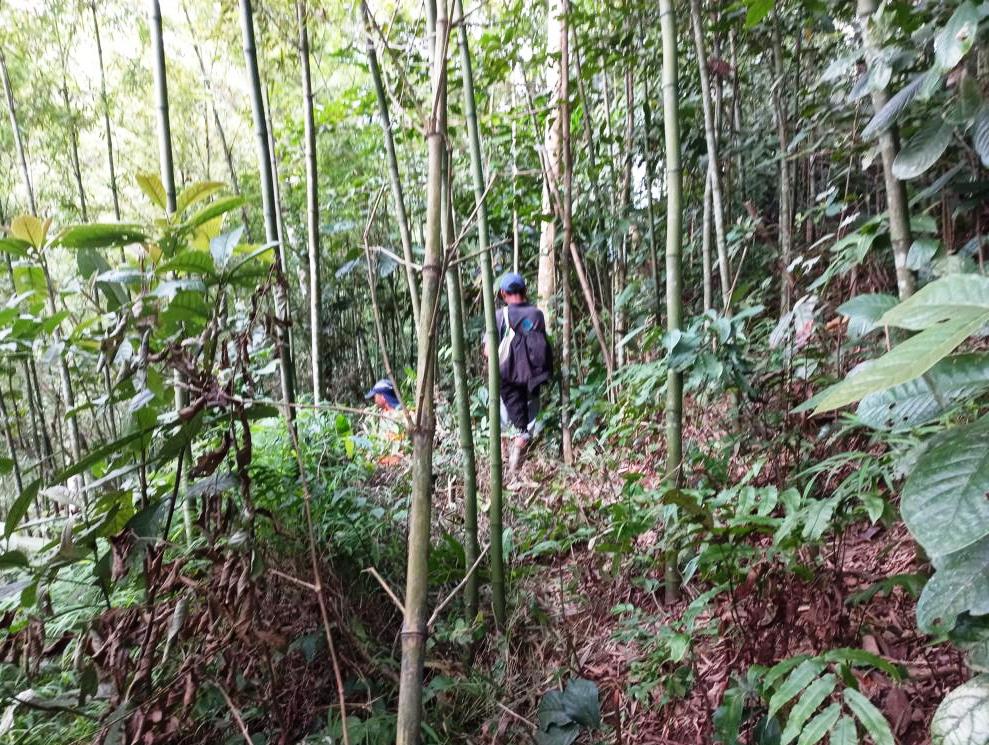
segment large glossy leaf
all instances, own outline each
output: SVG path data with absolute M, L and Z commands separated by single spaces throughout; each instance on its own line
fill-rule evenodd
M 229 196 L 217 199 L 196 212 L 185 222 L 185 226 L 189 229 L 193 229 L 228 212 L 241 206 L 244 202 L 243 198 L 236 196 Z
M 569 680 L 563 695 L 563 705 L 566 712 L 574 721 L 588 728 L 597 728 L 600 724 L 600 708 L 598 687 L 594 682 L 581 678 Z
M 12 237 L 25 242 L 38 249 L 42 248 L 45 243 L 51 220 L 44 220 L 31 215 L 18 215 L 10 222 L 10 233 Z
M 188 207 L 207 198 L 218 191 L 224 188 L 225 184 L 221 182 L 209 181 L 200 182 L 194 183 L 185 188 L 178 194 L 176 202 L 176 208 L 177 212 L 181 213 Z
M 829 745 L 857 745 L 858 741 L 856 726 L 854 720 L 847 716 L 842 716 L 831 731 L 829 741 Z
M 909 180 L 920 176 L 936 163 L 951 142 L 953 126 L 936 117 L 919 130 L 906 144 L 897 155 L 892 165 L 893 175 L 902 180 Z
M 937 35 L 934 42 L 935 59 L 939 68 L 943 71 L 948 71 L 958 65 L 971 48 L 975 40 L 979 21 L 979 12 L 969 0 L 965 0 L 957 8 L 947 23 Z
M 923 374 L 952 351 L 969 336 L 989 321 L 989 311 L 975 317 L 948 321 L 926 329 L 900 344 L 883 356 L 857 368 L 843 381 L 823 391 L 797 409 L 797 411 L 813 408 L 815 414 L 833 410 L 857 401 L 871 394 L 905 383 Z
M 804 725 L 823 702 L 834 690 L 837 685 L 837 678 L 832 674 L 828 674 L 817 679 L 810 685 L 790 710 L 780 741 L 780 745 L 787 745 L 795 740 L 803 731 Z
M 885 313 L 897 304 L 898 300 L 892 295 L 876 293 L 870 293 L 857 296 L 847 301 L 837 308 L 837 312 L 849 319 L 849 334 L 857 337 L 869 332 L 878 327 L 878 321 Z
M 773 694 L 770 698 L 768 716 L 771 717 L 809 685 L 825 668 L 825 663 L 818 659 L 813 658 L 804 661 L 791 673 L 784 682 Z
M 22 240 L 17 238 L 2 238 L 0 241 L 0 251 L 14 257 L 26 257 L 31 246 L 28 242 Z
M 944 277 L 928 284 L 912 296 L 889 311 L 880 319 L 880 323 L 912 330 L 923 330 L 943 321 L 974 317 L 989 312 L 989 277 L 977 274 L 956 274 Z
M 873 741 L 874 745 L 895 745 L 895 740 L 888 723 L 880 711 L 872 704 L 870 700 L 858 691 L 848 687 L 842 692 L 846 704 L 866 730 Z
M 989 468 L 989 415 L 974 423 L 952 429 L 932 444 L 919 459 L 904 487 L 901 499 L 901 512 L 908 529 L 931 556 L 944 556 L 971 545 L 989 534 Z
M 935 419 L 958 402 L 984 391 L 989 385 L 989 353 L 970 353 L 957 355 L 942 360 L 920 377 L 884 391 L 869 395 L 862 400 L 857 410 L 857 415 L 866 425 L 876 429 L 898 430 L 912 428 Z
M 193 274 L 210 276 L 214 274 L 214 260 L 208 252 L 191 249 L 182 251 L 172 258 L 160 264 L 156 269 L 156 274 L 162 276 L 170 272 L 185 274 Z
M 989 741 L 989 675 L 979 675 L 950 692 L 942 701 L 935 713 L 931 723 L 931 745 L 986 745 Z
M 163 211 L 167 209 L 167 194 L 159 176 L 152 173 L 138 173 L 135 177 L 137 184 L 150 200 Z
M 748 0 L 747 4 L 746 18 L 745 22 L 746 26 L 751 28 L 761 22 L 772 10 L 775 4 L 775 0 Z
M 937 564 L 937 570 L 925 587 L 917 606 L 918 625 L 923 631 L 948 630 L 954 627 L 960 614 L 967 611 L 975 615 L 989 614 L 989 587 L 986 579 L 989 575 L 989 536 L 972 545 L 941 559 Z
M 127 245 L 133 243 L 141 243 L 147 240 L 147 236 L 140 226 L 123 224 L 106 224 L 94 223 L 69 227 L 58 235 L 53 243 L 72 249 L 92 249 Z
M 911 82 L 890 98 L 886 105 L 878 112 L 874 116 L 862 131 L 862 139 L 867 140 L 873 139 L 885 131 L 896 122 L 905 109 L 917 95 L 926 77 L 925 73 L 919 73 Z

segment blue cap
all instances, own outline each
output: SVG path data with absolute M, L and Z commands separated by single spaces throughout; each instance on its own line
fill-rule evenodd
M 391 381 L 387 377 L 377 381 L 364 397 L 367 399 L 372 399 L 378 394 L 383 395 L 393 408 L 398 408 L 399 401 Z
M 515 293 L 521 293 L 526 291 L 526 284 L 524 279 L 519 273 L 513 272 L 508 272 L 501 277 L 500 286 L 501 291 L 512 294 Z

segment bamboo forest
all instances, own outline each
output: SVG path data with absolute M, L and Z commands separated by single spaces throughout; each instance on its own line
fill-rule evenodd
M 989 745 L 989 16 L 989 1 L 953 0 L 0 0 L 0 745 L 517 745 Z

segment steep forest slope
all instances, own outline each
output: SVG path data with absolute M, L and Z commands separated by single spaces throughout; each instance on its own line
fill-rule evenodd
M 0 5 L 0 256 L 0 620 L 0 743 L 399 743 L 633 743 L 989 745 L 989 351 L 989 278 L 985 273 L 989 108 L 986 46 L 989 3 L 728 0 L 439 2 L 300 0 L 11 0 Z M 543 323 L 555 362 L 524 449 L 530 410 L 505 422 L 500 407 L 541 372 Z M 530 300 L 526 328 L 503 308 Z

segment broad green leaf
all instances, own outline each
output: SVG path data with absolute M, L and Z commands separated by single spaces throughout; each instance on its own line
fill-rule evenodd
M 829 745 L 857 745 L 858 741 L 856 726 L 854 720 L 847 716 L 842 716 L 831 731 L 829 741 Z
M 989 614 L 989 591 L 986 580 L 989 575 L 989 536 L 973 545 L 945 557 L 937 565 L 937 570 L 925 587 L 917 604 L 917 617 L 919 629 L 929 633 L 935 630 L 949 630 L 954 627 L 960 614 L 967 611 L 975 616 Z
M 712 717 L 712 723 L 716 739 L 723 745 L 734 745 L 738 742 L 739 730 L 744 712 L 745 693 L 737 688 L 733 688 L 726 691 L 721 704 L 715 711 Z
M 906 262 L 907 268 L 916 271 L 921 271 L 927 268 L 937 253 L 940 246 L 939 241 L 929 238 L 920 238 L 913 241 L 909 250 Z
M 10 235 L 25 242 L 37 249 L 44 247 L 51 220 L 43 220 L 31 215 L 18 215 L 10 222 Z
M 159 176 L 152 173 L 138 173 L 135 177 L 137 184 L 150 200 L 163 211 L 167 210 L 167 194 Z
M 236 196 L 229 196 L 217 199 L 202 208 L 191 216 L 183 225 L 188 229 L 193 229 L 228 212 L 241 206 L 244 202 L 243 198 Z
M 69 465 L 55 476 L 52 483 L 57 484 L 64 483 L 74 476 L 82 473 L 97 463 L 123 451 L 126 446 L 147 434 L 152 430 L 135 430 L 107 444 L 92 450 L 75 463 Z
M 804 725 L 823 702 L 835 689 L 838 681 L 836 676 L 831 673 L 815 680 L 798 699 L 790 711 L 781 738 L 780 745 L 787 745 L 798 737 L 803 729 Z
M 134 243 L 142 243 L 148 239 L 141 226 L 122 224 L 91 224 L 72 226 L 62 231 L 56 238 L 54 243 L 71 249 L 90 249 L 122 246 Z
M 898 430 L 912 428 L 933 420 L 951 408 L 956 402 L 972 397 L 989 387 L 989 353 L 969 353 L 951 356 L 939 362 L 920 377 L 884 391 L 872 394 L 863 398 L 857 409 L 857 415 L 866 425 L 876 429 Z
M 537 714 L 539 730 L 544 732 L 554 725 L 563 726 L 571 723 L 573 719 L 566 713 L 563 701 L 563 692 L 558 690 L 552 690 L 545 693 L 540 701 Z
M 750 28 L 758 24 L 772 11 L 775 4 L 775 0 L 748 0 L 745 25 Z
M 837 703 L 833 703 L 817 715 L 804 727 L 797 741 L 797 745 L 816 745 L 834 726 L 841 715 L 841 706 Z
M 204 420 L 204 411 L 201 410 L 189 419 L 181 424 L 178 431 L 165 440 L 155 455 L 155 461 L 162 463 L 166 463 L 176 458 L 183 449 L 190 446 L 193 440 L 202 429 Z
M 983 106 L 976 118 L 973 129 L 973 145 L 984 167 L 989 167 L 989 106 Z
M 222 182 L 208 181 L 204 181 L 191 184 L 185 188 L 178 194 L 176 202 L 176 209 L 178 213 L 184 212 L 186 208 L 194 204 L 207 198 L 226 186 Z
M 754 739 L 754 745 L 780 745 L 781 729 L 778 720 L 774 717 L 764 716 L 758 722 L 753 733 Z
M 937 35 L 934 42 L 935 59 L 940 70 L 946 72 L 957 66 L 972 47 L 976 37 L 979 21 L 979 13 L 975 6 L 966 0 L 960 4 L 944 27 Z
M 788 703 L 809 685 L 824 669 L 826 665 L 822 660 L 814 658 L 804 661 L 792 672 L 770 698 L 769 703 L 768 717 L 772 717 L 784 706 Z
M 895 745 L 895 739 L 884 716 L 863 694 L 852 688 L 846 688 L 843 692 L 845 702 L 862 725 L 873 741 L 874 745 Z
M 874 116 L 862 131 L 862 138 L 867 141 L 873 139 L 885 131 L 896 122 L 901 114 L 917 95 L 926 77 L 925 73 L 919 73 L 910 83 L 889 99 L 886 105 L 878 112 Z
M 911 138 L 896 156 L 892 166 L 894 176 L 901 180 L 910 180 L 921 175 L 934 165 L 950 144 L 953 132 L 953 126 L 936 117 Z
M 813 399 L 814 414 L 833 410 L 860 400 L 866 396 L 907 382 L 925 373 L 989 320 L 989 311 L 976 316 L 948 321 L 926 329 L 900 344 L 883 356 L 866 364 L 855 370 L 843 381 L 827 389 Z M 804 410 L 805 405 L 796 410 Z
M 932 745 L 986 745 L 989 741 L 989 674 L 977 676 L 948 693 L 936 710 L 930 726 Z
M 232 231 L 218 236 L 214 238 L 210 241 L 210 251 L 215 265 L 218 271 L 224 272 L 237 246 L 244 231 L 244 226 L 240 226 Z
M 17 238 L 4 238 L 0 240 L 0 253 L 5 253 L 14 257 L 26 257 L 32 244 Z
M 882 324 L 913 330 L 922 330 L 942 321 L 957 320 L 963 317 L 970 318 L 989 312 L 989 277 L 975 274 L 946 276 L 926 285 L 908 299 L 886 313 L 880 320 Z
M 807 655 L 797 655 L 785 659 L 775 665 L 771 668 L 762 676 L 763 684 L 767 689 L 771 689 L 776 681 L 805 661 L 811 658 Z
M 0 457 L 0 476 L 5 475 L 9 473 L 13 470 L 14 462 L 12 459 L 4 457 Z
M 600 713 L 599 694 L 597 685 L 592 681 L 580 678 L 569 680 L 562 698 L 564 709 L 571 719 L 587 728 L 595 728 L 600 726 Z
M 29 561 L 26 555 L 21 550 L 10 550 L 0 555 L 0 570 L 15 568 L 27 568 L 29 565 Z
M 838 313 L 849 318 L 849 333 L 856 336 L 860 336 L 871 331 L 879 326 L 878 321 L 886 312 L 896 305 L 898 301 L 894 296 L 886 294 L 871 293 L 857 296 L 847 301 L 837 308 Z
M 901 497 L 901 514 L 909 530 L 930 556 L 945 556 L 975 543 L 989 534 L 989 456 L 989 415 L 973 423 L 954 428 L 938 439 L 921 455 L 905 485 Z
M 203 275 L 211 276 L 215 274 L 213 257 L 207 252 L 193 249 L 189 249 L 180 252 L 172 258 L 158 265 L 155 270 L 157 275 L 162 276 L 169 272 Z
M 203 297 L 203 293 L 190 290 L 179 290 L 169 304 L 164 314 L 167 321 L 171 323 L 188 322 L 201 324 L 209 320 L 211 311 Z
M 13 502 L 8 509 L 5 524 L 4 537 L 9 538 L 16 530 L 20 522 L 26 514 L 39 490 L 41 485 L 41 481 L 36 479 L 25 487 L 21 493 Z
M 562 726 L 553 724 L 546 731 L 538 730 L 535 734 L 535 738 L 537 745 L 571 745 L 579 737 L 581 730 L 580 726 L 575 722 L 570 722 Z

